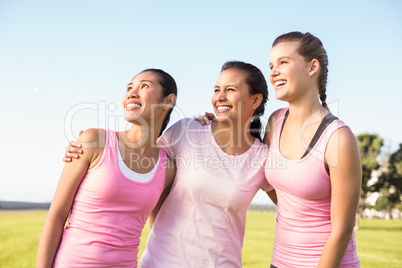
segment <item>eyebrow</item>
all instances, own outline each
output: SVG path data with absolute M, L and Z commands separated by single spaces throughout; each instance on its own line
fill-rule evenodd
M 233 85 L 226 85 L 225 88 L 232 87 L 237 88 L 237 86 Z M 217 85 L 213 86 L 216 88 L 217 87 L 221 87 Z
M 140 83 L 147 82 L 151 84 L 154 84 L 152 81 L 148 80 L 141 80 L 139 81 Z M 127 86 L 127 87 L 131 85 L 133 85 L 133 84 L 131 81 Z
M 291 59 L 291 57 L 287 56 L 281 56 L 283 57 L 279 57 L 277 60 L 287 59 Z
M 284 56 L 280 57 L 274 61 L 279 61 L 283 59 L 292 59 L 292 58 L 287 56 Z M 271 66 L 272 62 L 272 61 L 270 61 L 269 63 Z

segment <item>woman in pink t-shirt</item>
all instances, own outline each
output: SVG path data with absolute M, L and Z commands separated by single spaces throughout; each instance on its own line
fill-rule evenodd
M 287 168 L 270 166 L 266 170 L 267 179 L 275 189 L 277 196 L 277 222 L 272 267 L 361 267 L 357 256 L 354 235 L 354 225 L 361 187 L 361 165 L 359 151 L 355 136 L 345 124 L 330 114 L 326 101 L 326 90 L 328 57 L 320 40 L 309 33 L 291 32 L 278 37 L 273 43 L 270 62 L 270 80 L 275 90 L 275 97 L 279 100 L 288 102 L 289 107 L 271 114 L 264 141 L 270 145 L 268 161 L 273 157 Z
M 166 156 L 165 152 L 156 146 L 156 139 L 168 124 L 170 114 L 176 101 L 177 90 L 175 81 L 170 75 L 160 69 L 147 69 L 135 76 L 128 86 L 122 102 L 126 120 L 131 123 L 130 129 L 122 132 L 99 129 L 89 129 L 79 136 L 79 140 L 86 152 L 78 159 L 65 165 L 58 184 L 41 237 L 37 259 L 37 267 L 137 267 L 137 255 L 141 232 L 151 212 L 157 203 L 163 190 L 171 186 L 175 173 L 175 166 L 173 160 Z M 68 226 L 64 227 L 68 216 Z

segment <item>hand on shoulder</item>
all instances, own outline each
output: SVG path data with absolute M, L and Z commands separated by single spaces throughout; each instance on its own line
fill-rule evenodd
M 77 142 L 79 142 L 82 146 L 82 148 L 87 149 L 95 148 L 100 147 L 104 148 L 106 137 L 106 130 L 102 129 L 98 129 L 92 128 L 85 131 L 78 137 Z

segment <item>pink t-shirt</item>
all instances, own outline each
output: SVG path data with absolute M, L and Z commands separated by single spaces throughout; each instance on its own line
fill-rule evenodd
M 268 148 L 257 139 L 247 152 L 237 156 L 229 155 L 222 151 L 213 138 L 210 126 L 203 126 L 191 119 L 183 119 L 171 127 L 158 141 L 158 145 L 176 160 L 177 172 L 172 188 L 158 215 L 148 238 L 146 250 L 142 256 L 141 263 L 141 268 L 170 267 L 168 268 L 183 267 L 199 268 L 218 267 L 242 267 L 241 251 L 244 237 L 247 209 L 256 192 L 261 188 L 266 191 L 272 190 L 265 178 L 264 171 L 264 165 Z
M 54 261 L 54 267 L 137 267 L 137 256 L 141 233 L 146 221 L 157 202 L 163 190 L 166 170 L 166 153 L 161 149 L 159 164 L 151 180 L 144 183 L 136 182 L 125 177 L 121 172 L 118 165 L 117 150 L 117 138 L 114 131 L 107 129 L 106 141 L 104 151 L 100 161 L 95 167 L 89 170 L 81 182 L 73 203 L 68 226 L 64 229 L 61 242 Z
M 272 264 L 277 267 L 317 267 L 322 251 L 331 232 L 330 210 L 331 202 L 331 182 L 325 168 L 324 159 L 327 144 L 332 134 L 341 127 L 347 127 L 342 121 L 336 120 L 331 123 L 322 134 L 320 138 L 308 155 L 299 160 L 288 160 L 281 153 L 279 149 L 279 136 L 287 109 L 283 109 L 279 114 L 273 134 L 267 161 L 266 176 L 271 185 L 275 188 L 278 200 L 277 205 L 277 220 L 275 242 L 272 260 Z M 355 234 L 353 233 L 340 267 L 361 267 L 356 253 Z

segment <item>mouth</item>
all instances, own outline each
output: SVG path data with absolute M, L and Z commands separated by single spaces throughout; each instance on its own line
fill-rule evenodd
M 130 103 L 126 103 L 126 110 L 133 110 L 141 107 L 142 105 L 136 102 L 128 102 Z
M 231 106 L 227 106 L 221 105 L 223 106 L 218 106 L 216 107 L 217 111 L 217 112 L 222 113 L 220 112 L 225 112 L 231 110 L 232 108 Z
M 274 84 L 275 88 L 279 88 L 287 84 L 287 81 L 285 80 L 276 80 L 278 81 L 274 81 Z

